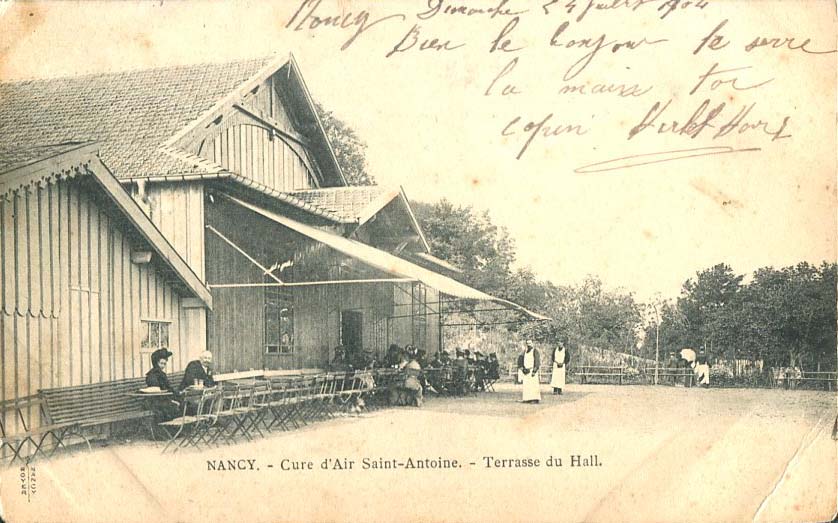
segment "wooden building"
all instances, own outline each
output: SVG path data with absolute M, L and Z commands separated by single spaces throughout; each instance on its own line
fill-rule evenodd
M 0 237 L 3 285 L 0 330 L 3 401 L 34 394 L 37 389 L 144 375 L 150 365 L 147 354 L 163 345 L 175 353 L 170 370 L 177 371 L 206 348 L 213 351 L 218 371 L 325 366 L 338 344 L 382 358 L 389 343 L 412 344 L 433 354 L 440 346 L 440 317 L 445 299 L 492 300 L 517 308 L 455 281 L 453 268 L 433 256 L 403 190 L 347 186 L 294 57 L 280 58 L 0 84 Z
M 164 345 L 173 348 L 175 365 L 185 366 L 184 340 L 188 324 L 185 319 L 190 310 L 210 308 L 213 300 L 208 289 L 96 156 L 97 145 L 68 144 L 0 152 L 0 272 L 3 284 L 0 296 L 0 355 L 2 402 L 28 399 L 44 388 L 99 382 L 143 375 L 149 367 L 149 354 Z

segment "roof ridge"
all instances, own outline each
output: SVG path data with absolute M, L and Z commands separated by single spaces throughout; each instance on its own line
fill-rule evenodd
M 93 78 L 104 77 L 113 77 L 121 75 L 128 75 L 147 72 L 170 71 L 181 69 L 189 69 L 201 67 L 229 66 L 234 65 L 262 62 L 266 64 L 277 58 L 278 54 L 271 54 L 259 57 L 243 58 L 238 59 L 213 62 L 204 62 L 168 65 L 162 65 L 150 67 L 136 67 L 120 70 L 116 70 L 92 72 L 83 72 L 79 74 L 74 74 L 50 77 L 32 78 L 6 79 L 0 78 L 0 84 L 10 85 L 37 82 L 46 82 L 60 80 L 89 80 Z
M 288 191 L 284 191 L 291 194 L 302 193 L 336 192 L 344 190 L 373 189 L 386 190 L 390 189 L 387 186 L 377 185 L 355 185 L 336 187 L 328 187 L 311 189 L 307 189 Z

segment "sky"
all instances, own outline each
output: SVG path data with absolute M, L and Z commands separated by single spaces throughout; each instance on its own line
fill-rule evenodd
M 488 210 L 494 222 L 508 228 L 518 247 L 518 265 L 558 284 L 573 284 L 591 274 L 642 299 L 676 297 L 683 280 L 716 263 L 727 262 L 736 271 L 836 259 L 836 100 L 835 6 L 821 1 L 782 2 L 710 1 L 705 7 L 683 6 L 661 18 L 666 0 L 635 0 L 632 8 L 582 11 L 586 0 L 562 0 L 555 5 L 498 0 L 469 2 L 473 15 L 444 12 L 465 4 L 443 0 L 345 1 L 307 0 L 275 2 L 112 2 L 0 3 L 0 79 L 36 78 L 230 60 L 293 52 L 313 97 L 356 130 L 367 144 L 368 169 L 381 185 L 402 186 L 409 198 L 432 202 L 444 197 L 455 203 Z M 648 164 L 590 173 L 628 163 Z M 337 15 L 339 28 L 325 23 Z M 706 117 L 724 103 L 714 120 Z M 728 132 L 714 138 L 728 122 Z

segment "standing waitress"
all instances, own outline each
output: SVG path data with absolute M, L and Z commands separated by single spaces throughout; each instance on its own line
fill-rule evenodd
M 562 342 L 559 342 L 553 353 L 553 365 L 551 381 L 551 386 L 553 389 L 553 394 L 562 394 L 562 388 L 564 388 L 566 383 L 566 366 L 569 361 L 569 354 L 565 346 Z
M 541 398 L 539 376 L 540 356 L 538 351 L 534 346 L 531 340 L 525 341 L 525 350 L 518 358 L 519 373 L 523 384 L 523 403 L 539 403 Z

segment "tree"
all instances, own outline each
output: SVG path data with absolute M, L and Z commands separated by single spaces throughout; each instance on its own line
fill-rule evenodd
M 834 367 L 835 353 L 836 297 L 835 284 L 836 264 L 823 263 L 819 268 L 804 262 L 795 266 L 778 269 L 769 267 L 757 270 L 747 291 L 742 314 L 744 332 L 742 343 L 752 356 L 766 359 L 773 366 L 797 366 L 813 368 L 823 364 Z
M 664 307 L 661 316 L 661 346 L 670 350 L 703 344 L 708 352 L 734 359 L 763 360 L 768 367 L 795 366 L 808 369 L 825 368 L 835 369 L 836 362 L 836 263 L 826 263 L 816 266 L 804 262 L 779 269 L 768 267 L 757 270 L 748 284 L 742 285 L 743 277 L 735 274 L 729 266 L 720 264 L 700 272 L 685 282 L 675 307 Z M 649 351 L 650 330 L 647 326 L 644 353 Z
M 722 263 L 697 273 L 695 279 L 686 280 L 682 288 L 682 294 L 678 301 L 678 307 L 686 321 L 687 331 L 694 343 L 701 343 L 708 352 L 719 353 L 734 346 L 734 326 L 731 321 L 732 313 L 736 306 L 737 294 L 744 276 L 735 274 L 730 266 Z
M 375 185 L 374 177 L 367 172 L 366 159 L 366 143 L 360 139 L 353 129 L 332 112 L 324 109 L 320 104 L 316 103 L 316 108 L 327 137 L 335 153 L 336 158 L 349 185 L 359 186 L 364 185 Z
M 597 277 L 589 276 L 580 284 L 568 286 L 554 287 L 546 293 L 546 300 L 543 308 L 552 319 L 546 326 L 548 338 L 562 340 L 576 346 L 583 345 L 631 353 L 637 344 L 639 327 L 642 321 L 640 308 L 631 294 L 605 289 L 602 283 Z
M 429 243 L 434 255 L 449 262 L 463 270 L 463 282 L 491 294 L 509 299 L 513 287 L 511 266 L 515 260 L 515 245 L 506 229 L 493 224 L 487 212 L 477 213 L 471 206 L 456 206 L 444 198 L 438 202 L 431 204 L 412 202 L 412 206 Z

